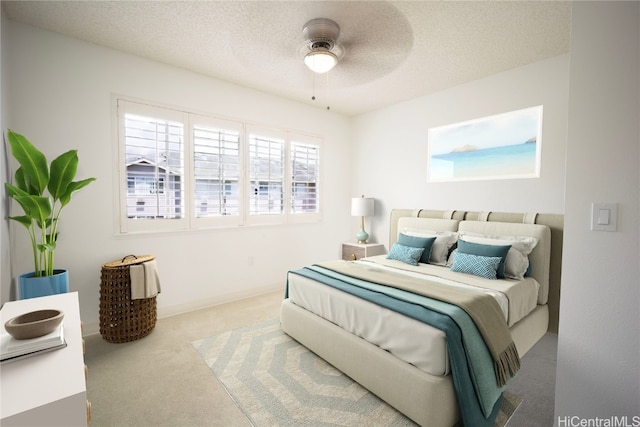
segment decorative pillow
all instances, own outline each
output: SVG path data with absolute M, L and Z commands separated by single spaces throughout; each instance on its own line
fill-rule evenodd
M 458 239 L 458 233 L 449 231 L 418 230 L 417 229 L 406 228 L 401 232 L 408 236 L 425 237 L 435 237 L 436 239 L 432 246 L 429 261 L 432 264 L 444 266 L 447 262 L 451 248 L 454 246 Z
M 461 272 L 478 276 L 493 280 L 497 279 L 497 269 L 501 261 L 501 257 L 489 257 L 469 254 L 461 252 L 457 249 L 456 249 L 453 263 L 451 267 L 451 271 Z
M 419 261 L 419 262 L 424 263 L 429 263 L 431 253 L 433 244 L 437 237 L 422 237 L 410 236 L 400 233 L 397 243 L 406 246 L 419 248 L 423 248 L 424 250 Z
M 474 255 L 488 257 L 500 257 L 500 262 L 496 270 L 497 278 L 505 278 L 505 262 L 507 254 L 511 246 L 507 245 L 502 246 L 481 244 L 470 242 L 463 240 L 459 240 L 458 245 L 457 252 Z M 455 263 L 455 258 L 453 262 Z
M 401 261 L 405 263 L 417 266 L 420 259 L 425 248 L 418 248 L 407 246 L 397 243 L 395 243 L 387 255 L 386 259 L 391 259 Z
M 532 275 L 531 274 L 532 267 L 531 263 L 528 259 L 528 266 L 524 274 L 524 277 L 528 277 Z
M 460 239 L 469 242 L 491 245 L 511 245 L 505 261 L 505 277 L 514 279 L 521 280 L 530 274 L 530 268 L 528 255 L 531 253 L 538 243 L 538 239 L 534 237 L 524 236 L 489 236 L 467 232 L 460 232 Z

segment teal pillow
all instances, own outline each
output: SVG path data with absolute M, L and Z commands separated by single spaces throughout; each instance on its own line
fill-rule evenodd
M 422 237 L 410 236 L 400 233 L 397 243 L 406 246 L 417 248 L 423 248 L 424 250 L 419 261 L 419 262 L 424 263 L 429 263 L 430 256 L 433 244 L 437 237 Z
M 424 248 L 418 248 L 407 246 L 397 243 L 395 243 L 387 255 L 386 259 L 391 259 L 401 261 L 405 263 L 417 266 L 420 259 L 424 251 Z
M 499 245 L 487 245 L 459 240 L 458 243 L 458 252 L 474 255 L 488 257 L 500 257 L 501 259 L 500 263 L 497 269 L 497 278 L 505 278 L 504 272 L 505 270 L 505 260 L 508 252 L 512 245 L 497 246 Z
M 501 257 L 488 257 L 469 254 L 461 252 L 456 250 L 453 263 L 451 267 L 451 271 L 461 272 L 478 276 L 493 280 L 497 279 L 497 269 L 501 261 Z

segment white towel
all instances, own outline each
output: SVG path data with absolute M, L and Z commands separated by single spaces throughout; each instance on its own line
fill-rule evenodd
M 141 263 L 137 265 L 132 265 L 129 267 L 130 271 L 131 291 L 131 299 L 141 299 L 145 298 L 145 279 L 144 268 Z
M 155 259 L 136 265 L 130 266 L 131 290 L 131 299 L 141 299 L 154 297 L 161 292 L 160 282 L 157 270 L 157 265 Z
M 145 274 L 145 290 L 147 298 L 153 297 L 160 293 L 161 289 L 157 268 L 156 259 L 143 263 Z

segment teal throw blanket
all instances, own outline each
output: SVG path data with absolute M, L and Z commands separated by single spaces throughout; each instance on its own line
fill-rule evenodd
M 480 334 L 468 314 L 463 310 L 453 305 L 398 289 L 358 279 L 318 266 L 313 266 L 289 272 L 312 279 L 428 324 L 445 332 L 449 355 L 452 376 L 463 424 L 467 426 L 492 426 L 499 410 L 502 393 L 505 388 L 496 386 L 494 365 L 492 358 Z M 285 296 L 288 297 L 288 282 Z

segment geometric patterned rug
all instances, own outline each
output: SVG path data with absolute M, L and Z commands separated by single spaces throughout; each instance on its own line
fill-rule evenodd
M 278 317 L 267 321 L 223 333 L 219 335 L 195 341 L 191 344 L 199 353 L 251 424 L 257 427 L 284 426 L 417 426 L 412 421 L 290 337 L 281 330 Z M 523 400 L 505 391 L 501 411 L 496 422 L 496 427 L 503 427 Z

